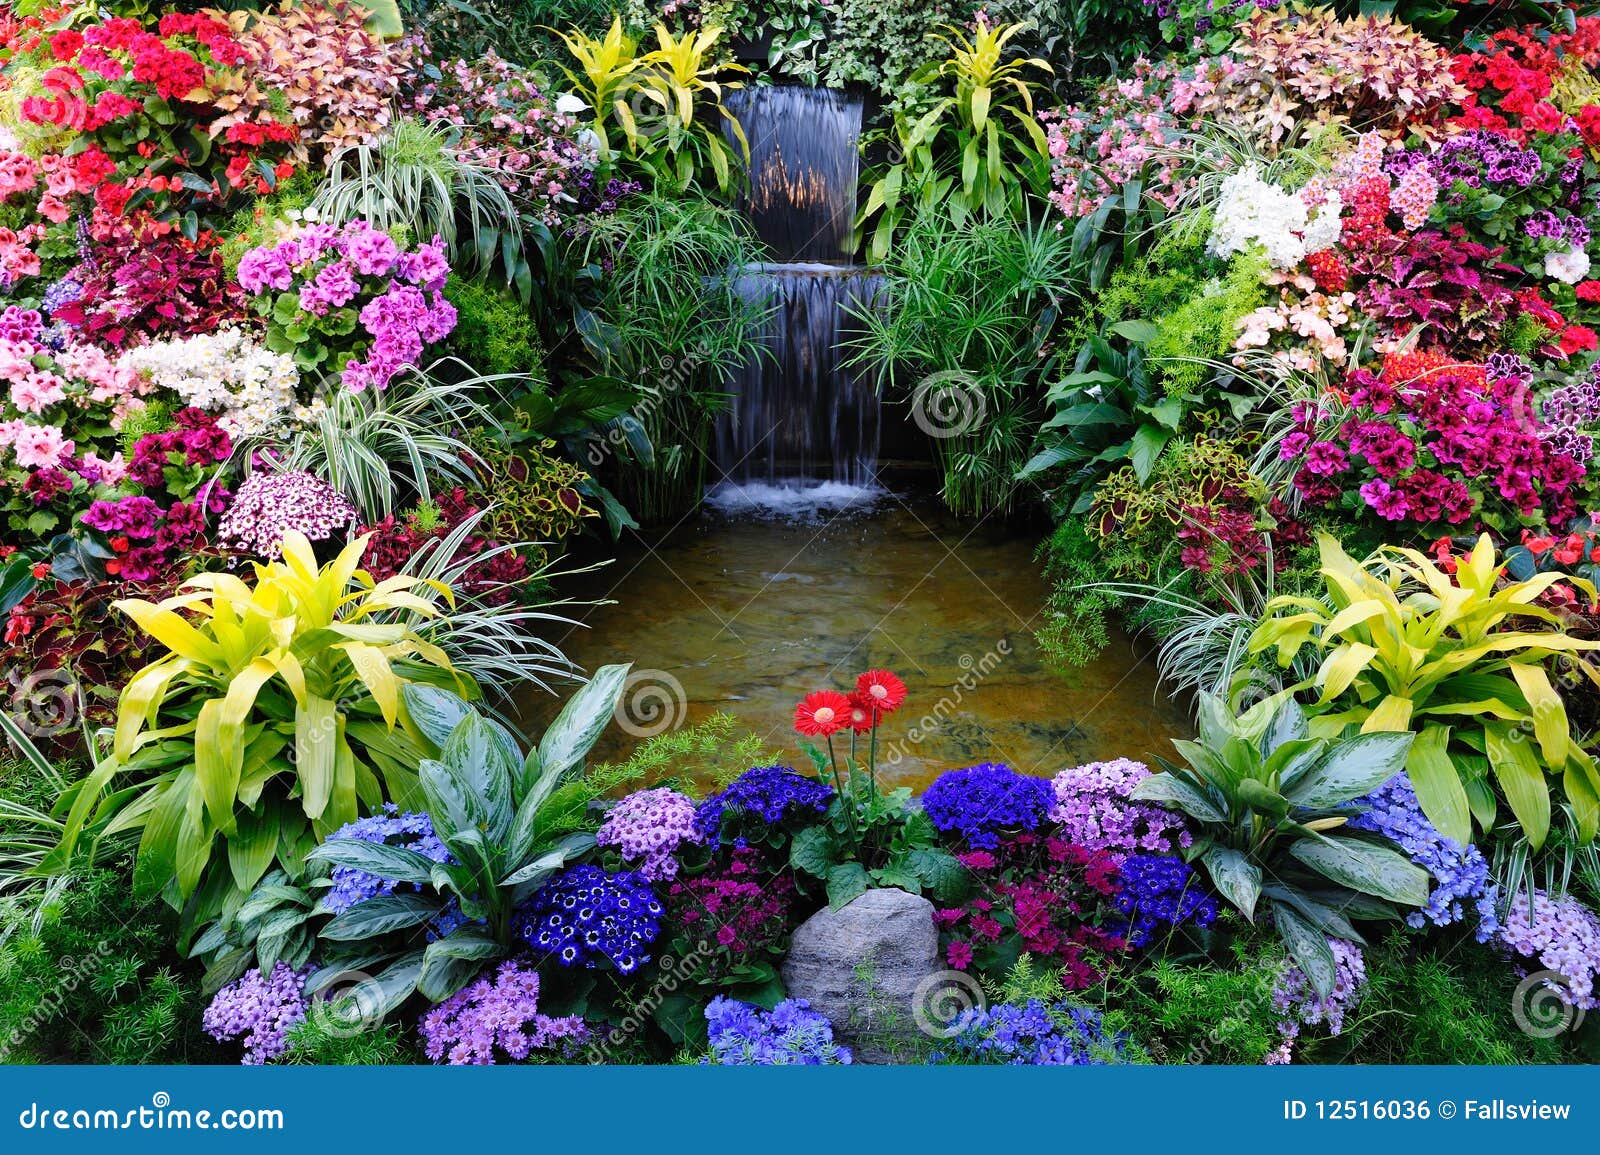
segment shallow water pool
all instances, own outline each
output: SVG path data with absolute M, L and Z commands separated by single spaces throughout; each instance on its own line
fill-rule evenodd
M 834 485 L 806 493 L 750 487 L 711 493 L 705 510 L 660 536 L 625 540 L 618 561 L 588 577 L 590 596 L 615 598 L 617 603 L 577 611 L 586 628 L 573 628 L 560 644 L 584 669 L 631 659 L 636 670 L 624 708 L 595 751 L 598 759 L 622 758 L 643 736 L 720 711 L 732 713 L 793 765 L 804 765 L 792 728 L 794 704 L 806 691 L 819 688 L 849 689 L 859 671 L 877 666 L 894 670 L 908 683 L 909 701 L 879 730 L 879 777 L 920 788 L 944 770 L 992 760 L 1040 776 L 1084 761 L 1170 752 L 1169 740 L 1189 730 L 1184 712 L 1158 690 L 1153 659 L 1120 634 L 1097 662 L 1065 679 L 1045 667 L 1034 639 L 1048 590 L 1034 559 L 1036 537 L 953 520 L 933 498 Z M 535 691 L 522 705 L 536 725 L 554 713 L 553 700 Z

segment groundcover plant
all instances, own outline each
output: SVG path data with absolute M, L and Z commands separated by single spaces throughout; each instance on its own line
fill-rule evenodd
M 0 1052 L 8 1062 L 865 1064 L 1568 1063 L 1600 1059 L 1600 291 L 1600 4 L 711 0 L 609 3 L 245 0 L 224 6 L 0 0 L 0 727 Z

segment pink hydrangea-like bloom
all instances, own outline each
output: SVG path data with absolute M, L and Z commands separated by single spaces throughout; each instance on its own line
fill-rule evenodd
M 654 788 L 630 794 L 610 810 L 596 837 L 597 845 L 617 847 L 625 860 L 651 881 L 671 880 L 677 876 L 679 865 L 674 855 L 682 844 L 703 842 L 703 835 L 695 826 L 696 804 L 685 795 L 667 788 Z
M 17 464 L 27 468 L 36 468 L 56 465 L 63 454 L 71 454 L 75 447 L 74 442 L 63 437 L 61 431 L 53 426 L 26 425 L 17 430 L 11 444 Z
M 1091 849 L 1107 851 L 1118 863 L 1131 852 L 1172 853 L 1191 844 L 1192 837 L 1181 815 L 1154 804 L 1130 799 L 1133 789 L 1152 773 L 1143 763 L 1123 758 L 1092 763 L 1060 771 L 1051 782 L 1057 800 L 1047 816 L 1062 827 L 1063 836 L 1068 842 Z

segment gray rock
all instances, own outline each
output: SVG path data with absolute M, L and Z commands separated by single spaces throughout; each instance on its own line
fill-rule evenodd
M 789 997 L 804 999 L 833 1022 L 836 1040 L 851 1047 L 857 1062 L 882 1063 L 914 1057 L 914 1045 L 920 1037 L 913 1006 L 920 984 L 942 971 L 932 903 L 900 889 L 871 889 L 836 912 L 824 908 L 796 929 L 781 973 Z

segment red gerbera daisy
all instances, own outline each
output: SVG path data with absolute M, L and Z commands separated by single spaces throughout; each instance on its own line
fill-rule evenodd
M 850 723 L 850 701 L 845 695 L 833 690 L 820 690 L 808 694 L 795 708 L 795 729 L 800 734 L 813 737 L 828 737 Z
M 907 690 L 905 684 L 892 672 L 885 670 L 869 670 L 858 677 L 856 685 L 856 693 L 880 714 L 894 711 L 905 701 Z
M 851 693 L 848 698 L 850 704 L 849 723 L 850 728 L 857 733 L 864 733 L 870 731 L 874 725 L 874 712 L 866 699 L 858 693 Z

